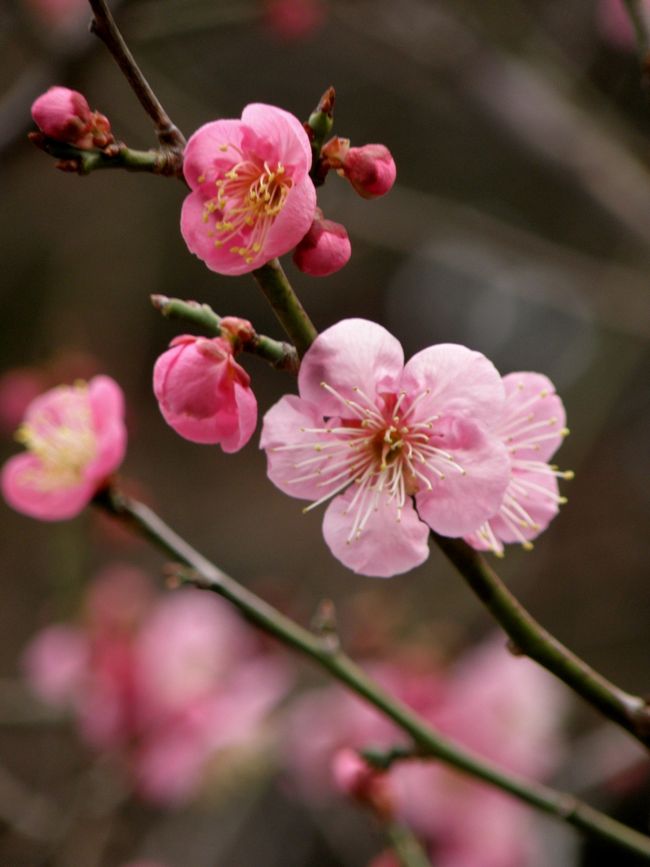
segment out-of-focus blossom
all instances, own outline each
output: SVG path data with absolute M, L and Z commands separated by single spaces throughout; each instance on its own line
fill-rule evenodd
M 96 111 L 91 111 L 86 98 L 79 92 L 60 86 L 52 86 L 34 101 L 31 110 L 33 120 L 45 135 L 57 140 L 71 144 L 81 149 L 104 148 L 114 140 L 108 118 Z
M 369 666 L 371 673 L 387 689 L 419 713 L 439 731 L 473 751 L 511 771 L 538 778 L 551 772 L 561 756 L 560 721 L 564 710 L 562 690 L 548 674 L 525 658 L 514 658 L 497 641 L 490 641 L 468 653 L 452 671 L 410 669 L 401 664 Z M 432 849 L 433 863 L 440 867 L 526 867 L 534 847 L 526 810 L 507 796 L 435 762 L 409 760 L 394 764 L 384 777 L 397 814 Z M 306 693 L 294 706 L 288 725 L 287 752 L 291 769 L 304 797 L 323 800 L 337 788 L 336 765 L 342 750 L 361 747 L 388 748 L 404 742 L 404 735 L 358 698 L 334 687 Z
M 460 536 L 475 529 L 499 508 L 509 478 L 510 464 L 505 445 L 490 432 L 491 425 L 501 416 L 504 394 L 500 376 L 485 356 L 459 345 L 443 344 L 420 351 L 405 364 L 401 344 L 381 326 L 361 319 L 342 320 L 318 336 L 303 358 L 298 379 L 300 397 L 284 396 L 265 416 L 260 446 L 267 451 L 269 477 L 285 494 L 313 501 L 310 508 L 331 499 L 323 524 L 324 537 L 334 556 L 356 572 L 385 578 L 411 569 L 427 559 L 429 527 L 446 536 Z
M 291 250 L 304 236 L 312 223 L 316 202 L 316 192 L 309 174 L 312 159 L 310 141 L 300 121 L 290 113 L 271 105 L 251 104 L 244 109 L 241 119 L 218 120 L 204 125 L 190 137 L 184 155 L 184 175 L 192 191 L 183 204 L 181 219 L 181 230 L 188 248 L 213 271 L 229 275 L 246 273 Z
M 37 397 L 27 408 L 24 421 L 15 437 L 27 447 L 27 452 L 11 457 L 3 468 L 0 483 L 5 500 L 16 510 L 42 520 L 63 520 L 78 514 L 122 461 L 126 447 L 123 394 L 116 382 L 105 376 L 97 376 L 88 383 L 78 383 L 73 386 L 59 386 Z
M 145 575 L 128 567 L 113 567 L 93 584 L 86 599 L 84 623 L 77 625 L 57 625 L 46 628 L 32 642 L 25 653 L 25 671 L 32 688 L 44 700 L 73 711 L 82 737 L 95 749 L 111 753 L 123 763 L 138 794 L 160 804 L 177 804 L 193 797 L 202 782 L 208 764 L 225 751 L 248 748 L 261 730 L 263 717 L 283 695 L 287 685 L 287 670 L 278 660 L 262 655 L 252 635 L 219 599 L 195 590 L 185 590 L 157 599 Z
M 303 272 L 312 276 L 327 276 L 338 271 L 345 266 L 349 260 L 351 253 L 351 247 L 348 235 L 344 226 L 335 222 L 324 219 L 320 209 L 316 209 L 316 216 L 308 232 L 295 249 L 293 259 L 297 267 Z
M 236 452 L 246 444 L 254 432 L 257 421 L 257 401 L 251 388 L 249 375 L 234 359 L 232 343 L 226 338 L 207 338 L 184 335 L 174 339 L 165 353 L 159 357 L 155 365 L 153 379 L 154 392 L 165 420 L 180 435 L 193 442 L 219 444 L 226 453 Z
M 359 756 L 357 752 L 348 748 L 344 748 L 336 753 L 332 762 L 332 773 L 336 786 L 342 793 L 351 797 L 368 806 L 378 815 L 384 818 L 391 818 L 393 811 L 393 806 L 391 794 L 387 779 L 385 774 L 374 769 Z
M 326 9 L 323 0 L 264 0 L 266 23 L 274 34 L 287 41 L 295 41 L 308 38 L 324 24 L 326 19 Z
M 396 166 L 390 151 L 382 144 L 370 144 L 359 147 L 350 147 L 349 139 L 334 137 L 322 148 L 322 155 L 330 166 L 349 181 L 358 194 L 367 199 L 375 198 L 385 195 L 392 187 L 396 178 Z
M 23 0 L 24 4 L 32 15 L 50 27 L 59 32 L 72 31 L 78 29 L 81 23 L 87 21 L 89 12 L 87 0 Z
M 491 550 L 498 555 L 503 554 L 503 544 L 518 542 L 526 548 L 532 548 L 531 541 L 546 529 L 565 499 L 559 495 L 557 478 L 571 479 L 574 474 L 559 470 L 548 462 L 560 445 L 567 433 L 564 407 L 550 380 L 541 374 L 525 372 L 508 374 L 503 379 L 506 395 L 502 417 L 494 428 L 494 433 L 502 440 L 511 457 L 511 478 L 499 511 L 475 532 L 466 537 L 467 543 L 480 550 Z
M 596 18 L 598 29 L 604 41 L 608 42 L 617 48 L 628 51 L 634 51 L 637 44 L 633 27 L 624 0 L 599 0 L 596 7 Z M 640 14 L 650 25 L 650 0 L 642 0 L 638 5 Z

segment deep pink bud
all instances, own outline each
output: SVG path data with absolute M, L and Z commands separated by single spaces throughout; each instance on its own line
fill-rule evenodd
M 393 812 L 393 801 L 386 774 L 374 769 L 355 751 L 349 748 L 342 748 L 334 755 L 332 763 L 332 772 L 337 788 L 343 793 L 366 805 L 383 818 L 389 818 Z
M 374 198 L 386 194 L 393 186 L 396 176 L 396 167 L 390 151 L 383 144 L 369 144 L 362 147 L 350 147 L 350 140 L 335 137 L 324 146 L 322 153 L 331 167 L 347 178 L 358 193 L 365 198 Z
M 85 149 L 96 147 L 103 148 L 114 140 L 108 119 L 98 112 L 91 112 L 87 101 L 81 93 L 64 87 L 53 86 L 33 102 L 31 111 L 33 119 L 43 133 L 51 138 Z
M 295 248 L 293 259 L 296 265 L 302 272 L 314 276 L 327 276 L 343 268 L 350 258 L 351 252 L 351 247 L 348 235 L 344 226 L 335 222 L 324 219 L 320 209 L 316 209 L 315 218 L 308 232 Z
M 232 344 L 225 338 L 207 338 L 184 335 L 173 340 L 168 351 L 159 357 L 154 367 L 153 386 L 163 417 L 174 430 L 186 439 L 200 443 L 220 444 L 225 452 L 232 453 L 242 448 L 251 437 L 257 423 L 257 401 L 251 389 L 249 376 L 241 366 L 234 361 Z

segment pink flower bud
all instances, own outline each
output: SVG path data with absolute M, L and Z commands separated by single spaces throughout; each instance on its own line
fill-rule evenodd
M 234 361 L 232 344 L 225 338 L 206 338 L 184 335 L 173 340 L 168 351 L 159 357 L 154 367 L 153 386 L 163 417 L 174 430 L 188 440 L 200 443 L 220 444 L 226 453 L 236 452 L 246 444 L 252 435 L 257 422 L 257 404 L 255 396 L 249 386 L 250 380 L 244 369 Z
M 351 252 L 351 247 L 347 232 L 344 226 L 329 220 L 325 220 L 320 209 L 316 209 L 315 218 L 308 232 L 295 248 L 293 259 L 296 265 L 302 272 L 314 276 L 327 276 L 343 268 L 350 258 Z
M 343 793 L 367 805 L 383 818 L 388 818 L 392 815 L 393 809 L 392 799 L 387 776 L 383 773 L 371 767 L 353 749 L 345 748 L 340 750 L 334 755 L 332 763 L 332 772 L 336 786 Z
M 221 318 L 220 322 L 220 326 L 222 334 L 229 339 L 235 348 L 252 340 L 255 335 L 255 331 L 250 321 L 236 317 L 229 316 Z
M 64 87 L 53 86 L 33 102 L 31 111 L 33 119 L 43 133 L 51 138 L 71 144 L 82 149 L 103 148 L 114 140 L 108 119 L 98 112 L 91 112 L 87 101 L 81 93 Z
M 396 175 L 396 167 L 390 151 L 382 144 L 370 144 L 359 148 L 349 148 L 342 167 L 343 173 L 357 192 L 364 198 L 374 198 L 386 194 L 393 186 Z

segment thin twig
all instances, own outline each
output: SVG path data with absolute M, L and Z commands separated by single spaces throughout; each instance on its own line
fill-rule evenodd
M 137 172 L 145 172 L 182 178 L 182 166 L 175 154 L 168 148 L 144 151 L 131 149 L 122 144 L 109 146 L 106 150 L 90 149 L 81 149 L 69 144 L 48 137 L 39 132 L 34 132 L 29 135 L 30 140 L 38 147 L 59 161 L 56 167 L 83 175 L 102 169 L 124 169 Z
M 375 683 L 350 659 L 339 650 L 334 651 L 314 635 L 238 583 L 192 548 L 145 505 L 123 495 L 115 489 L 106 489 L 94 499 L 97 504 L 147 538 L 166 555 L 190 568 L 179 568 L 179 577 L 199 588 L 217 593 L 231 602 L 245 618 L 289 647 L 310 658 L 351 690 L 371 704 L 412 738 L 419 751 L 442 761 L 459 771 L 486 782 L 547 813 L 565 821 L 571 825 L 634 852 L 650 862 L 650 838 L 601 813 L 573 796 L 506 772 L 442 737 L 407 706 L 394 698 Z
M 263 266 L 253 271 L 252 274 L 286 332 L 296 348 L 301 358 L 317 336 L 317 331 L 297 296 L 278 260 L 274 259 Z
M 168 148 L 180 156 L 186 143 L 185 137 L 173 123 L 141 71 L 119 30 L 105 0 L 89 0 L 94 16 L 91 29 L 104 43 L 124 74 L 134 93 L 153 122 L 157 136 L 161 146 Z
M 206 331 L 211 335 L 221 336 L 221 317 L 213 311 L 209 305 L 156 294 L 151 296 L 151 301 L 155 309 L 159 310 L 165 317 L 183 320 Z M 274 368 L 296 374 L 299 366 L 299 361 L 295 348 L 289 343 L 275 340 L 255 332 L 251 336 L 246 338 L 241 345 L 242 350 L 261 358 L 271 364 Z
M 392 822 L 386 829 L 389 840 L 401 867 L 431 867 L 431 864 L 424 851 L 421 845 L 414 834 L 407 826 L 397 822 Z
M 452 539 L 431 533 L 438 545 L 511 639 L 516 651 L 530 657 L 560 679 L 605 716 L 621 726 L 646 746 L 650 748 L 650 708 L 642 698 L 627 692 L 605 678 L 567 648 L 539 624 L 511 593 L 497 574 L 480 554 L 459 539 Z

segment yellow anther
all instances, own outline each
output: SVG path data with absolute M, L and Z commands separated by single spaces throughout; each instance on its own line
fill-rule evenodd
M 574 471 L 568 470 L 570 471 L 565 471 L 562 475 L 562 477 L 566 480 L 572 480 L 576 477 Z

